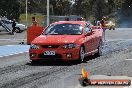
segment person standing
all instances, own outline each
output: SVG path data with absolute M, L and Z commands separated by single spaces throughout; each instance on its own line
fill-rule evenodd
M 12 26 L 13 30 L 12 28 L 12 33 L 13 35 L 16 29 L 16 21 L 17 20 L 13 19 Z
M 100 21 L 97 21 L 97 24 L 95 25 L 100 26 Z
M 105 24 L 105 18 L 103 16 L 100 22 L 100 26 L 102 27 L 103 31 L 103 43 L 105 40 L 105 36 L 106 24 L 105 26 L 106 22 Z
M 37 26 L 38 24 L 38 23 L 35 18 L 36 17 L 32 17 L 32 25 Z

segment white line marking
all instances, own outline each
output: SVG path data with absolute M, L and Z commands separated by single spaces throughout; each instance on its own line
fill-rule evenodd
M 10 56 L 20 54 L 29 52 L 27 51 L 23 52 L 20 52 L 7 55 L 0 56 L 0 58 Z
M 0 41 L 5 40 L 28 40 L 26 39 L 17 39 L 11 38 L 13 39 L 0 39 Z
M 124 41 L 132 40 L 132 39 L 106 39 L 105 43 L 106 42 L 111 41 L 123 41 L 126 40 Z
M 124 59 L 130 61 L 132 60 L 132 59 Z

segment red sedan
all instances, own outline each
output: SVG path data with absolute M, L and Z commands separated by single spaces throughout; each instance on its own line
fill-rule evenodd
M 84 21 L 60 21 L 58 22 L 52 23 L 51 25 L 44 29 L 43 33 L 32 41 L 29 51 L 29 55 L 31 60 L 34 62 L 36 62 L 40 60 L 51 60 L 55 59 L 55 60 L 59 59 L 64 61 L 71 60 L 77 60 L 84 61 L 84 57 L 89 55 L 93 55 L 96 53 L 100 55 L 102 52 L 101 47 L 102 49 L 102 29 L 92 29 L 92 27 L 90 27 L 89 23 L 88 23 Z

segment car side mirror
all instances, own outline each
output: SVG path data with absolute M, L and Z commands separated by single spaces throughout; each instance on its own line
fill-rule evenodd
M 86 34 L 85 32 L 85 36 L 88 36 L 92 34 L 92 29 L 90 28 L 88 28 Z

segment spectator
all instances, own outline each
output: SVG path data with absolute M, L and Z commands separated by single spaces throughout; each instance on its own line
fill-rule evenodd
M 97 22 L 98 21 L 94 20 L 94 26 L 97 26 Z
M 38 26 L 38 23 L 35 18 L 36 17 L 32 17 L 32 24 L 36 26 L 37 24 Z
M 101 21 L 100 22 L 100 26 L 102 27 L 103 31 L 103 43 L 105 40 L 105 32 L 106 28 L 105 21 L 105 17 L 103 16 Z
M 13 30 L 12 28 L 12 33 L 13 35 L 16 30 L 16 21 L 17 20 L 13 19 L 12 26 Z
M 69 18 L 65 18 L 65 21 L 69 21 Z
M 100 21 L 97 21 L 97 24 L 95 25 L 100 26 Z

